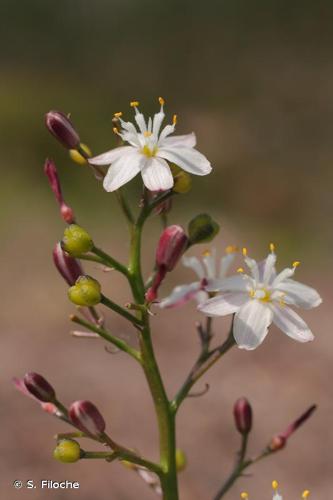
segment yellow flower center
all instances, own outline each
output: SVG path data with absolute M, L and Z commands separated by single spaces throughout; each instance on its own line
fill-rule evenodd
M 258 290 L 251 289 L 249 293 L 249 294 L 252 299 L 256 299 L 261 301 L 262 302 L 266 303 L 271 301 L 271 293 L 265 288 L 261 288 L 263 289 L 256 289 Z
M 141 152 L 149 158 L 154 157 L 156 155 L 158 148 L 156 146 L 152 149 L 150 149 L 148 145 L 144 145 L 141 151 Z

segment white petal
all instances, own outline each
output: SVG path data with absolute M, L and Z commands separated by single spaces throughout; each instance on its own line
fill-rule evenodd
M 236 314 L 234 321 L 233 330 L 234 337 L 239 347 L 248 350 L 252 350 L 258 347 L 264 340 L 268 332 L 268 328 L 272 321 L 273 314 L 270 308 L 261 302 L 256 300 L 249 300 Z
M 259 262 L 258 263 L 259 276 L 259 280 L 262 284 L 264 281 L 264 274 L 267 262 L 266 263 L 267 259 L 265 259 Z M 273 266 L 271 270 L 271 274 L 270 278 L 266 284 L 271 284 L 277 275 L 275 266 Z
M 251 272 L 251 274 L 255 281 L 258 282 L 259 280 L 259 271 L 258 266 L 256 260 L 251 258 L 247 256 L 244 256 L 244 260 L 247 266 Z
M 169 296 L 161 300 L 162 301 L 158 304 L 160 308 L 170 308 L 182 305 L 184 304 L 196 296 L 201 289 L 201 282 L 195 282 L 188 285 L 183 285 L 175 287 Z
M 156 139 L 157 140 L 161 125 L 164 119 L 165 115 L 162 109 L 161 110 L 161 111 L 155 114 L 154 117 L 153 121 L 152 132 Z
M 167 162 L 159 158 L 151 158 L 144 167 L 141 172 L 144 184 L 148 190 L 153 191 L 162 191 L 166 190 L 171 189 L 174 183 L 173 177 Z
M 192 133 L 184 135 L 180 135 L 164 138 L 162 146 L 164 147 L 177 146 L 181 146 L 190 148 L 194 148 L 196 144 L 196 137 L 194 132 L 192 132 Z
M 211 172 L 212 168 L 210 163 L 206 157 L 195 149 L 177 146 L 168 147 L 162 146 L 158 151 L 157 155 L 173 163 L 192 174 L 201 176 L 209 174 Z
M 105 177 L 103 182 L 103 186 L 106 191 L 111 192 L 116 190 L 123 185 L 129 181 L 140 172 L 146 161 L 146 157 L 138 152 L 133 148 L 130 149 L 134 149 L 134 153 L 130 153 L 119 158 L 110 166 L 108 171 Z
M 214 247 L 211 252 L 204 253 L 203 259 L 202 259 L 206 268 L 206 276 L 210 279 L 214 279 L 216 276 L 216 250 Z
M 267 256 L 267 257 L 264 262 L 263 268 L 262 271 L 262 280 L 265 285 L 267 285 L 271 283 L 275 278 L 276 274 L 275 266 L 276 260 L 276 254 L 272 252 Z M 260 275 L 260 270 L 259 273 Z
M 276 276 L 271 284 L 272 288 L 276 288 L 278 285 L 278 284 L 294 275 L 295 271 L 296 268 L 294 267 L 292 268 L 286 268 L 284 269 Z
M 235 313 L 242 305 L 248 301 L 248 296 L 243 293 L 225 293 L 227 294 L 220 295 L 210 299 L 206 302 L 198 306 L 198 310 L 209 316 L 223 316 Z
M 128 155 L 129 153 L 137 151 L 137 149 L 131 146 L 120 146 L 97 156 L 89 159 L 89 163 L 93 165 L 109 165 L 124 155 Z
M 322 303 L 322 299 L 316 290 L 308 286 L 291 279 L 287 279 L 280 283 L 275 289 L 285 293 L 284 301 L 289 304 L 304 308 L 305 309 L 310 309 L 318 306 Z
M 223 279 L 209 280 L 209 285 L 206 287 L 207 291 L 212 291 L 235 292 L 245 292 L 250 290 L 252 282 L 251 278 L 246 275 L 240 273 Z
M 186 267 L 191 268 L 198 276 L 201 279 L 205 277 L 205 273 L 202 265 L 200 261 L 197 257 L 193 256 L 190 257 L 184 256 L 182 258 L 182 264 Z
M 221 279 L 225 278 L 226 275 L 230 267 L 230 266 L 234 260 L 235 256 L 235 253 L 228 253 L 228 254 L 224 256 L 221 258 L 219 274 L 219 278 Z
M 274 324 L 285 333 L 290 337 L 300 342 L 307 342 L 313 340 L 314 336 L 306 324 L 301 317 L 290 308 L 286 306 L 279 306 L 271 303 L 271 308 L 274 314 L 273 319 Z

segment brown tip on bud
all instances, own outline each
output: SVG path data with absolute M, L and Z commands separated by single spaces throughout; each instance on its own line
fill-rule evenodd
M 246 398 L 242 397 L 237 400 L 234 406 L 233 412 L 234 414 L 235 424 L 238 431 L 242 434 L 247 434 L 251 431 L 252 425 L 252 409 L 250 404 Z
M 84 432 L 88 434 L 95 435 L 99 435 L 105 431 L 106 425 L 104 419 L 94 404 L 89 401 L 75 401 L 70 407 L 69 412 L 69 416 L 74 425 Z
M 79 146 L 80 142 L 80 138 L 71 121 L 64 113 L 57 111 L 53 110 L 48 112 L 45 116 L 45 123 L 47 128 L 52 135 L 65 147 L 69 149 L 75 149 Z
M 164 230 L 159 240 L 156 253 L 156 263 L 158 267 L 165 267 L 166 271 L 168 272 L 172 271 L 175 266 L 186 249 L 188 245 L 188 238 L 184 230 L 181 226 L 177 225 L 171 225 Z
M 56 267 L 61 275 L 70 286 L 73 286 L 79 277 L 84 274 L 82 267 L 79 261 L 71 256 L 63 250 L 60 241 L 55 246 L 53 250 L 53 260 Z
M 55 398 L 55 391 L 53 387 L 49 384 L 45 378 L 38 374 L 33 372 L 30 372 L 25 375 L 23 379 L 25 385 L 28 391 L 40 401 L 43 402 L 53 402 Z

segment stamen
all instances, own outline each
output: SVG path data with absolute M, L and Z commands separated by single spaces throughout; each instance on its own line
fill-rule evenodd
M 121 112 L 116 112 L 115 114 L 114 112 L 114 117 L 119 118 L 121 117 L 123 113 Z
M 237 273 L 244 273 L 244 269 L 241 267 L 237 269 Z
M 117 127 L 113 127 L 113 131 L 115 134 L 119 134 L 119 131 Z
M 242 252 L 243 256 L 247 256 L 247 249 L 245 246 L 242 250 Z
M 253 298 L 255 297 L 255 290 L 253 289 L 251 289 L 249 293 L 250 297 Z
M 269 247 L 271 252 L 274 253 L 275 251 L 275 245 L 272 243 L 270 243 Z
M 139 101 L 131 101 L 130 104 L 130 106 L 136 108 L 138 105 L 139 107 Z
M 225 253 L 229 254 L 234 253 L 238 251 L 238 247 L 234 245 L 228 245 L 225 249 Z
M 211 254 L 210 250 L 206 249 L 208 250 L 203 251 L 202 254 L 203 257 L 207 257 L 211 256 Z
M 281 307 L 285 307 L 286 306 L 286 302 L 285 302 L 284 298 L 286 294 L 287 293 L 282 292 L 279 299 L 279 304 Z
M 275 492 L 278 488 L 278 482 L 275 480 L 272 481 L 272 487 L 274 491 L 275 489 Z
M 247 492 L 243 492 L 240 494 L 240 498 L 243 500 L 247 500 L 249 497 L 249 496 Z
M 165 100 L 161 97 L 159 97 L 158 100 L 161 106 L 164 106 L 165 102 Z
M 172 123 L 173 121 L 173 125 L 176 125 L 177 121 L 177 116 L 175 113 L 173 116 Z
M 296 268 L 300 265 L 300 261 L 294 261 L 292 264 L 293 267 Z
M 310 491 L 308 490 L 304 490 L 302 494 L 302 499 L 305 500 L 307 499 L 310 494 Z
M 143 135 L 145 136 L 143 137 L 150 137 L 152 134 L 153 133 L 149 131 L 145 131 Z

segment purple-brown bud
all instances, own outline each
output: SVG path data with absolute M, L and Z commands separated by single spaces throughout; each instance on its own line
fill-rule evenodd
M 60 241 L 55 246 L 53 252 L 53 260 L 56 267 L 61 275 L 70 286 L 74 285 L 79 276 L 84 275 L 84 272 L 81 265 L 79 261 L 71 256 L 63 250 Z
M 46 159 L 44 166 L 44 171 L 48 178 L 50 186 L 60 207 L 60 213 L 65 222 L 72 224 L 75 220 L 73 211 L 71 207 L 66 204 L 63 197 L 59 178 L 56 166 L 54 162 L 50 159 Z
M 23 378 L 25 386 L 30 393 L 41 402 L 53 402 L 55 398 L 55 391 L 53 387 L 49 384 L 45 378 L 38 374 L 33 372 L 29 372 Z
M 289 438 L 303 423 L 308 420 L 317 407 L 316 405 L 312 405 L 299 417 L 288 426 L 285 431 L 272 438 L 272 439 L 268 447 L 273 452 L 277 451 L 281 449 L 286 445 Z
M 80 138 L 71 121 L 64 113 L 57 111 L 52 110 L 48 112 L 45 116 L 45 123 L 47 128 L 52 135 L 64 146 L 69 149 L 75 149 L 79 146 L 80 142 Z
M 246 398 L 242 397 L 237 400 L 234 406 L 234 411 L 233 409 L 234 414 L 235 424 L 238 431 L 242 434 L 247 434 L 251 431 L 252 425 L 252 409 L 250 404 Z
M 175 266 L 182 255 L 186 249 L 188 244 L 188 238 L 184 230 L 181 226 L 175 225 L 171 225 L 164 230 L 159 240 L 156 253 L 156 263 L 158 267 L 164 267 L 168 273 L 169 272 L 172 271 Z
M 105 431 L 106 425 L 104 419 L 94 404 L 89 401 L 77 401 L 72 404 L 69 409 L 69 416 L 74 425 L 84 432 L 88 434 L 95 435 L 99 435 Z

